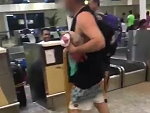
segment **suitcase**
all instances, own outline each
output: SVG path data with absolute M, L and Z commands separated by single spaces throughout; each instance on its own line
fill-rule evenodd
M 11 62 L 11 67 L 12 71 L 15 84 L 16 88 L 16 90 L 17 98 L 20 103 L 20 107 L 25 107 L 27 103 L 27 102 L 24 86 L 24 76 L 21 68 L 18 64 L 12 63 Z

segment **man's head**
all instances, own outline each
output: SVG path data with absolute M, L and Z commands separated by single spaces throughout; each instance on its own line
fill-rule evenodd
M 130 9 L 129 14 L 133 14 L 132 9 L 131 11 Z
M 46 42 L 51 40 L 51 38 L 50 29 L 48 28 L 43 28 L 41 31 L 41 35 L 43 39 L 43 41 L 45 41 Z
M 147 10 L 146 15 L 149 16 L 150 14 L 149 10 L 148 12 Z
M 146 30 L 148 25 L 148 24 L 146 19 L 141 19 L 143 20 L 140 20 L 139 24 L 139 28 L 142 30 Z
M 89 5 L 92 10 L 95 11 L 99 8 L 100 4 L 100 0 L 90 0 Z
M 125 16 L 127 14 L 124 12 L 123 11 L 122 16 Z
M 65 5 L 66 9 L 70 11 L 72 13 L 78 8 L 83 5 L 84 5 L 84 1 L 86 0 L 65 0 Z

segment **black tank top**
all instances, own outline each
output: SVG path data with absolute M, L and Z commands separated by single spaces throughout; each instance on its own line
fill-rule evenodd
M 88 53 L 86 54 L 87 56 L 87 60 L 83 62 L 77 64 L 77 67 L 78 69 L 74 76 L 70 77 L 70 82 L 71 82 L 76 86 L 82 89 L 87 89 L 98 83 L 102 80 L 104 74 L 103 63 L 103 59 L 101 57 L 101 52 L 97 51 L 99 52 Z M 72 25 L 71 27 L 71 31 L 75 31 L 76 24 L 77 20 L 77 16 L 82 12 L 89 12 L 93 15 L 94 14 L 92 10 L 87 6 L 83 7 L 73 19 Z M 86 18 L 85 16 L 85 20 L 86 22 Z

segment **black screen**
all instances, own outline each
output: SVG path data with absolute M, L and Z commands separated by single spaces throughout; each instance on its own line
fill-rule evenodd
M 26 13 L 27 19 L 26 21 L 25 18 L 24 14 L 15 14 L 7 16 L 7 18 L 9 30 L 16 30 L 25 29 L 26 27 L 26 22 L 27 24 L 29 29 L 42 28 L 45 26 L 44 21 L 44 13 L 28 13 L 27 15 Z
M 27 13 L 28 27 L 30 29 L 39 28 L 43 28 L 45 26 L 44 21 L 44 13 L 29 13 L 28 15 Z
M 54 0 L 44 0 L 44 2 L 48 3 L 52 3 L 56 1 Z
M 7 18 L 9 30 L 15 30 L 24 29 L 25 27 L 25 25 L 24 14 L 15 14 L 11 16 L 7 16 Z
M 29 0 L 12 0 L 14 4 L 25 3 L 29 3 Z

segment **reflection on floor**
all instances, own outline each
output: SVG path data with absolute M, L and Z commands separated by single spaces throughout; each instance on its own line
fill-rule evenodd
M 29 103 L 27 107 L 21 110 L 21 113 L 50 113 L 48 110 L 39 105 L 35 103 Z
M 144 83 L 143 83 L 132 86 L 122 89 L 117 90 L 110 92 L 109 93 L 109 103 L 110 113 L 150 113 L 150 82 L 146 82 Z M 49 111 L 38 105 L 34 103 L 33 104 L 29 104 L 27 108 L 21 111 L 23 112 L 20 113 L 67 113 L 62 109 L 57 111 L 57 109 L 55 112 Z M 83 112 L 86 113 L 98 113 L 94 108 L 93 110 L 88 112 Z
M 143 83 L 136 85 L 122 89 L 123 90 L 118 90 L 110 93 L 110 104 L 109 104 L 111 111 L 111 113 L 150 113 L 150 83 Z

